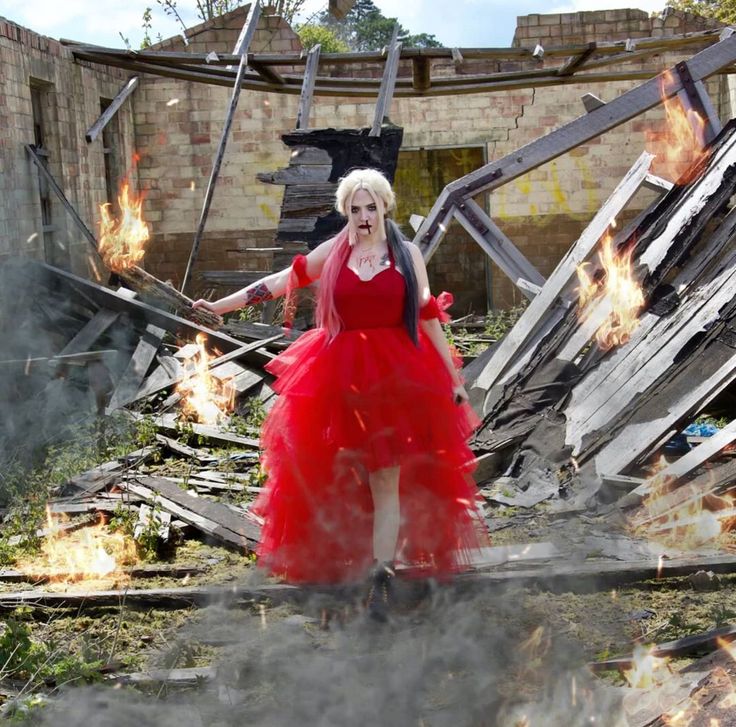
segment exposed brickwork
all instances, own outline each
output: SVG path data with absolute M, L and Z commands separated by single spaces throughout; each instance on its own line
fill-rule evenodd
M 106 201 L 103 146 L 101 138 L 88 145 L 84 139 L 85 132 L 100 115 L 100 98 L 113 99 L 128 77 L 127 73 L 101 66 L 75 63 L 70 52 L 58 42 L 0 18 L 0 160 L 0 257 L 21 254 L 67 266 L 78 273 L 89 274 L 87 259 L 88 245 L 58 200 L 52 197 L 51 218 L 54 238 L 44 245 L 37 172 L 26 155 L 24 145 L 35 142 L 30 90 L 33 84 L 40 89 L 50 170 L 88 227 L 95 231 L 98 205 Z M 117 113 L 119 147 L 115 150 L 121 159 L 129 159 L 132 153 L 133 121 L 131 105 L 126 105 Z

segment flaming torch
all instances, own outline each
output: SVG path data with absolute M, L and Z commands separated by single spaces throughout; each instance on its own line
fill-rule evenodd
M 192 300 L 158 279 L 138 266 L 145 254 L 145 245 L 150 237 L 150 230 L 142 215 L 143 196 L 131 193 L 129 182 L 123 181 L 118 199 L 120 214 L 119 220 L 113 217 L 109 202 L 100 206 L 100 228 L 99 251 L 106 265 L 123 279 L 135 290 L 157 299 L 180 315 L 190 319 L 199 324 L 213 328 L 219 327 L 222 323 L 220 316 L 204 309 L 192 310 Z

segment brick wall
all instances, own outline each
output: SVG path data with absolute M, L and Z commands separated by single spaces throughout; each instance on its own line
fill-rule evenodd
M 113 99 L 129 75 L 119 70 L 73 62 L 72 53 L 55 40 L 39 35 L 0 17 L 0 182 L 0 259 L 13 255 L 24 255 L 61 265 L 81 274 L 94 274 L 89 262 L 89 245 L 55 196 L 51 197 L 51 220 L 53 231 L 48 230 L 44 240 L 39 192 L 38 173 L 25 152 L 24 144 L 34 143 L 31 86 L 38 88 L 45 129 L 50 171 L 87 226 L 96 234 L 98 205 L 106 201 L 105 170 L 102 138 L 87 145 L 84 138 L 85 132 L 99 116 L 101 98 Z M 118 144 L 116 153 L 122 161 L 129 159 L 132 153 L 132 108 L 128 105 L 119 110 L 115 121 Z

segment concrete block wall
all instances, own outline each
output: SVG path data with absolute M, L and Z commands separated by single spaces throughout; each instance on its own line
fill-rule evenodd
M 98 206 L 106 201 L 104 157 L 101 137 L 89 144 L 84 139 L 85 132 L 100 115 L 100 99 L 113 99 L 128 77 L 128 73 L 102 66 L 76 63 L 70 51 L 55 40 L 36 33 L 0 17 L 0 192 L 0 259 L 10 256 L 29 256 L 66 267 L 78 273 L 96 277 L 89 255 L 89 245 L 56 197 L 52 195 L 53 243 L 50 250 L 45 248 L 41 219 L 37 171 L 25 152 L 24 145 L 35 142 L 31 101 L 31 84 L 39 86 L 42 91 L 50 171 L 86 224 L 96 236 L 99 217 Z M 119 157 L 125 161 L 132 157 L 133 121 L 131 106 L 126 104 L 119 111 L 116 118 Z

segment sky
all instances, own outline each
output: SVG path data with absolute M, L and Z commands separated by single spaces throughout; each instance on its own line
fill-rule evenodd
M 517 15 L 623 8 L 637 8 L 650 12 L 661 11 L 667 0 L 518 0 L 512 3 L 507 0 L 453 0 L 449 13 L 447 0 L 373 0 L 386 17 L 396 17 L 409 32 L 434 34 L 446 47 L 510 47 L 515 28 Z M 0 0 L 0 16 L 48 36 L 75 40 L 97 45 L 124 48 L 121 34 L 128 39 L 132 48 L 138 48 L 143 36 L 142 17 L 146 7 L 152 7 L 154 38 L 159 33 L 165 38 L 178 33 L 179 29 L 175 22 L 166 16 L 157 0 Z M 178 0 L 179 11 L 188 27 L 197 24 L 195 0 Z M 307 0 L 304 17 L 326 7 L 327 0 Z

